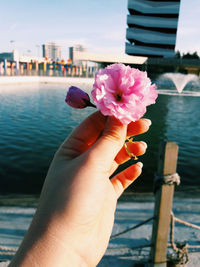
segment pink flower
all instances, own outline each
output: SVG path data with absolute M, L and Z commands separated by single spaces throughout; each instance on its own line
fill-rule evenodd
M 127 124 L 131 122 L 131 121 L 135 121 L 142 117 L 146 111 L 146 106 L 154 104 L 158 94 L 156 90 L 156 85 L 151 85 L 151 80 L 147 77 L 147 73 L 131 67 L 120 64 L 113 64 L 103 69 L 96 73 L 95 82 L 93 86 L 92 95 L 94 101 L 98 109 L 106 116 L 113 116 L 120 120 L 123 124 Z
M 89 106 L 95 107 L 90 101 L 89 95 L 88 94 L 77 87 L 73 86 L 71 86 L 68 91 L 67 94 L 65 101 L 67 104 L 74 108 L 76 108 L 81 109 L 86 107 Z

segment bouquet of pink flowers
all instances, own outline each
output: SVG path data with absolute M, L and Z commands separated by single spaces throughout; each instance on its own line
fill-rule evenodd
M 91 94 L 94 102 L 94 105 L 91 101 L 89 95 L 80 89 L 73 86 L 69 88 L 65 101 L 66 103 L 75 108 L 84 108 L 87 106 L 91 106 L 96 107 L 100 110 L 103 115 L 108 116 L 113 116 L 120 120 L 124 124 L 128 124 L 132 121 L 135 121 L 139 119 L 145 114 L 147 106 L 155 103 L 155 101 L 158 95 L 155 84 L 151 84 L 151 80 L 147 77 L 147 73 L 123 64 L 112 64 L 96 73 L 95 80 Z

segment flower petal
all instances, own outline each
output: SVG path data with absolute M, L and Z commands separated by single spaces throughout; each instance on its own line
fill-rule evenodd
M 93 86 L 92 95 L 94 101 L 97 106 L 104 115 L 114 116 L 120 120 L 123 124 L 127 124 L 131 122 L 131 121 L 135 121 L 142 117 L 146 111 L 146 106 L 154 103 L 158 95 L 156 89 L 156 85 L 151 85 L 151 80 L 147 77 L 147 73 L 131 67 L 120 64 L 112 64 L 101 70 L 95 75 L 95 82 Z

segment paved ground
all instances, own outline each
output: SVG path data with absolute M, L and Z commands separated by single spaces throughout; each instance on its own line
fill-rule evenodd
M 124 267 L 132 267 L 135 263 L 148 261 L 149 257 L 150 248 L 146 247 L 142 249 L 137 247 L 143 245 L 147 245 L 151 243 L 152 222 L 148 222 L 148 223 L 117 238 L 110 241 L 108 248 L 105 255 L 97 267 L 105 267 L 109 266 Z M 0 244 L 8 247 L 17 248 L 19 245 L 29 225 L 35 211 L 35 207 L 23 207 L 22 202 L 18 201 L 18 206 L 0 206 Z M 133 226 L 153 216 L 154 202 L 154 198 L 152 194 L 136 194 L 131 196 L 122 198 L 117 207 L 115 223 L 113 230 L 113 235 Z M 181 193 L 174 197 L 173 210 L 175 216 L 181 219 L 200 226 L 200 199 L 199 194 L 189 194 Z M 191 245 L 200 245 L 200 230 L 192 228 L 176 223 L 174 235 L 176 242 L 185 242 Z M 189 249 L 189 260 L 188 267 L 195 267 L 200 266 L 200 249 Z M 0 255 L 0 261 L 9 261 L 13 256 L 11 255 Z M 8 262 L 6 263 L 0 263 L 0 267 L 7 266 Z M 173 251 L 169 249 L 168 253 L 172 253 Z

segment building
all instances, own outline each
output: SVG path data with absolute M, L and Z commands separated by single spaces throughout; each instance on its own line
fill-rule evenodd
M 12 52 L 8 52 L 0 53 L 0 61 L 4 61 L 6 60 L 8 62 L 16 62 L 27 63 L 36 62 L 41 63 L 45 61 L 46 60 L 42 57 L 34 56 L 24 55 L 20 54 L 17 50 L 13 50 Z
M 178 21 L 180 5 L 180 0 L 128 0 L 128 8 L 129 14 L 127 17 L 127 22 L 128 26 L 126 34 L 126 38 L 128 41 L 126 44 L 126 53 L 130 55 L 135 55 L 153 57 L 173 57 L 176 41 L 176 37 Z
M 56 44 L 53 42 L 45 44 L 42 45 L 43 54 L 43 57 L 45 57 L 49 59 L 56 60 L 58 59 L 61 60 L 61 46 Z
M 36 75 L 39 65 L 43 64 L 44 66 L 45 58 L 41 57 L 33 56 L 29 56 L 20 54 L 17 50 L 13 50 L 12 52 L 8 52 L 0 53 L 0 76 L 3 75 Z
M 147 57 L 134 56 L 130 56 L 125 54 L 120 55 L 118 54 L 112 54 L 114 55 L 108 54 L 102 54 L 92 53 L 76 51 L 73 53 L 75 63 L 77 61 L 82 62 L 82 66 L 83 64 L 83 62 L 87 62 L 87 67 L 89 62 L 92 63 L 92 62 L 97 64 L 101 66 L 105 66 L 109 64 L 118 63 L 120 63 L 132 65 L 142 65 L 146 63 L 147 59 Z
M 6 60 L 9 61 L 19 61 L 20 54 L 19 53 L 17 50 L 13 50 L 12 52 L 6 52 L 0 53 L 0 61 Z
M 72 61 L 72 64 L 77 65 L 82 65 L 83 62 L 78 60 L 76 60 L 75 55 L 77 52 L 82 52 L 80 53 L 85 52 L 89 51 L 88 50 L 87 48 L 81 45 L 74 45 L 73 47 L 69 47 L 69 57 Z

